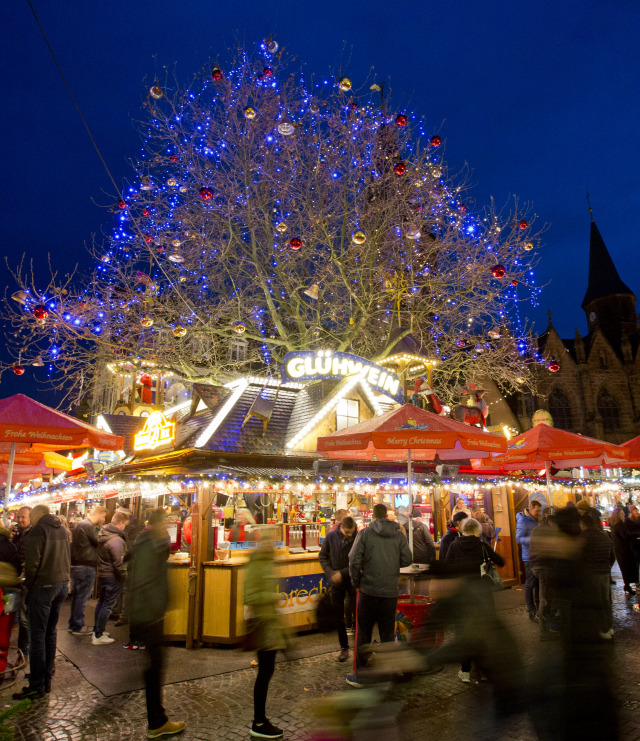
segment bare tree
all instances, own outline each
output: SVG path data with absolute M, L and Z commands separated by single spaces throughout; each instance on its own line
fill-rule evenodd
M 184 91 L 171 90 L 168 80 L 149 89 L 149 120 L 144 129 L 144 154 L 135 165 L 135 175 L 115 206 L 118 222 L 110 238 L 92 248 L 97 267 L 87 279 L 53 277 L 47 287 L 37 286 L 25 264 L 14 270 L 19 302 L 10 302 L 12 330 L 6 340 L 13 356 L 4 363 L 4 371 L 14 363 L 55 362 L 57 384 L 88 383 L 97 364 L 107 359 L 134 357 L 155 362 L 189 380 L 220 382 L 260 361 L 274 372 L 287 351 L 328 347 L 382 360 L 410 332 L 425 352 L 440 361 L 435 379 L 441 398 L 449 400 L 460 383 L 489 375 L 505 390 L 525 387 L 532 381 L 527 364 L 536 359 L 519 316 L 519 303 L 537 300 L 532 270 L 539 238 L 517 201 L 501 213 L 491 203 L 484 213 L 471 206 L 464 178 L 449 176 L 440 139 L 426 130 L 423 120 L 390 108 L 378 84 L 356 92 L 347 78 L 305 83 L 300 72 L 290 72 L 271 40 L 251 56 L 241 50 L 233 68 L 209 67 Z M 233 338 L 246 339 L 246 354 L 229 352 Z

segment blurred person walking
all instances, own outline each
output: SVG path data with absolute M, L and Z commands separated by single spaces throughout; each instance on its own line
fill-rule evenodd
M 481 567 L 486 561 L 490 561 L 495 565 L 501 567 L 505 565 L 504 559 L 489 546 L 481 540 L 482 530 L 480 523 L 474 519 L 468 518 L 463 521 L 462 532 L 462 537 L 454 541 L 448 550 L 445 563 L 449 574 L 453 576 L 479 581 L 481 577 Z M 458 677 L 467 684 L 471 681 L 472 655 L 462 661 Z M 493 584 L 481 584 L 485 588 L 478 592 L 486 603 L 489 608 L 495 610 L 493 595 Z
M 477 520 L 481 525 L 482 533 L 481 538 L 487 545 L 491 546 L 491 543 L 495 534 L 495 526 L 491 519 L 481 510 L 476 510 L 473 514 L 473 518 Z
M 355 597 L 349 573 L 349 553 L 355 540 L 356 526 L 354 519 L 349 516 L 345 516 L 337 529 L 331 530 L 324 539 L 319 555 L 319 561 L 329 581 L 331 593 L 331 603 L 336 619 L 340 652 L 337 659 L 340 663 L 347 660 L 349 656 L 349 649 L 347 633 L 345 623 L 345 599 L 350 596 L 352 603 Z
M 247 569 L 244 590 L 244 603 L 251 608 L 251 616 L 252 629 L 250 638 L 253 648 L 257 651 L 258 669 L 253 693 L 254 715 L 250 733 L 253 737 L 270 739 L 281 738 L 283 731 L 271 723 L 266 716 L 266 703 L 269 684 L 274 672 L 277 651 L 286 649 L 285 634 L 279 617 L 276 611 L 277 594 L 274 560 L 273 528 L 261 527 L 259 531 L 259 546 L 252 550 Z
M 31 529 L 30 518 L 31 507 L 27 506 L 23 506 L 18 510 L 16 518 L 17 531 L 14 533 L 12 541 L 16 548 L 19 564 L 18 572 L 21 576 L 24 571 L 26 552 L 26 546 Z M 20 591 L 20 600 L 18 614 L 19 629 L 18 632 L 18 648 L 28 660 L 29 650 L 29 642 L 27 608 L 27 587 L 23 580 L 19 587 Z
M 97 566 L 98 588 L 98 600 L 96 605 L 92 641 L 92 645 L 102 645 L 114 643 L 114 639 L 105 633 L 105 628 L 112 609 L 116 602 L 126 580 L 127 568 L 124 560 L 127 550 L 124 528 L 129 521 L 129 515 L 124 512 L 115 512 L 110 523 L 100 531 L 98 539 L 98 562 Z
M 171 551 L 170 537 L 164 523 L 164 510 L 159 508 L 151 511 L 148 520 L 149 528 L 141 532 L 131 549 L 128 560 L 128 615 L 131 633 L 137 642 L 145 646 L 148 664 L 144 672 L 148 733 L 146 738 L 153 739 L 182 732 L 187 724 L 183 721 L 172 722 L 168 719 L 162 701 L 162 686 L 164 670 L 164 617 L 169 601 L 169 589 L 167 560 Z
M 639 568 L 634 553 L 632 544 L 633 536 L 626 520 L 624 512 L 620 507 L 613 510 L 609 520 L 611 533 L 615 555 L 622 575 L 625 593 L 629 597 L 635 594 L 635 590 L 631 588 L 631 584 L 638 585 L 639 575 Z
M 70 576 L 70 546 L 67 532 L 58 518 L 51 514 L 47 505 L 38 505 L 30 511 L 31 531 L 26 545 L 25 560 L 25 582 L 27 590 L 27 607 L 30 667 L 29 685 L 13 695 L 14 699 L 37 699 L 50 692 L 53 673 L 57 640 L 57 625 L 61 606 L 67 596 Z
M 366 651 L 371 644 L 373 628 L 377 622 L 381 642 L 392 642 L 394 638 L 400 568 L 412 565 L 412 555 L 406 539 L 401 533 L 398 523 L 388 520 L 386 505 L 379 503 L 373 507 L 374 522 L 359 532 L 349 555 L 349 571 L 353 585 L 358 591 L 356 614 L 356 645 L 353 674 L 347 677 L 347 683 L 355 687 L 363 686 L 358 672 L 366 666 Z
M 74 635 L 91 635 L 91 630 L 85 626 L 85 611 L 95 583 L 98 558 L 98 539 L 100 528 L 105 523 L 107 508 L 99 505 L 93 508 L 87 518 L 76 524 L 73 533 L 71 547 L 71 573 L 72 591 L 71 610 L 68 625 L 68 631 Z
M 420 516 L 420 510 L 415 509 L 412 514 L 413 544 L 413 563 L 420 564 L 432 564 L 436 559 L 436 551 L 430 531 L 425 524 L 418 519 Z M 409 517 L 405 514 L 398 516 L 398 521 L 404 528 L 405 532 L 409 532 Z
M 525 569 L 525 601 L 529 617 L 532 621 L 537 621 L 538 617 L 539 587 L 538 580 L 531 567 L 529 548 L 531 533 L 534 528 L 538 525 L 538 521 L 541 514 L 542 506 L 538 501 L 532 500 L 524 511 L 516 514 L 516 542 L 521 545 L 522 559 Z
M 589 586 L 595 594 L 599 610 L 599 619 L 598 624 L 600 636 L 607 641 L 613 637 L 613 615 L 611 595 L 610 574 L 615 558 L 612 542 L 608 535 L 600 528 L 597 520 L 591 512 L 587 512 L 580 517 L 580 523 L 584 545 L 581 557 L 586 570 L 586 577 L 592 582 Z
M 552 639 L 552 632 L 557 626 L 554 622 L 556 611 L 552 596 L 552 592 L 549 588 L 547 581 L 547 575 L 545 566 L 547 558 L 555 540 L 555 533 L 556 527 L 553 520 L 551 507 L 546 507 L 542 510 L 540 523 L 531 531 L 529 547 L 529 561 L 531 569 L 538 580 L 538 618 L 540 630 L 540 640 L 544 641 Z
M 445 561 L 449 547 L 454 541 L 460 537 L 464 520 L 468 518 L 468 515 L 464 512 L 459 512 L 453 516 L 451 523 L 447 527 L 447 532 L 442 537 L 440 541 L 439 554 L 439 561 Z

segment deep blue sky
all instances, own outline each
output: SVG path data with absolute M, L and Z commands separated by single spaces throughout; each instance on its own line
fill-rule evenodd
M 501 205 L 513 194 L 532 204 L 540 223 L 547 223 L 538 282 L 547 284 L 539 308 L 527 312 L 538 332 L 546 329 L 546 310 L 553 310 L 554 324 L 563 336 L 572 337 L 576 326 L 584 334 L 587 326 L 580 305 L 587 283 L 589 223 L 584 191 L 590 191 L 595 219 L 623 279 L 640 296 L 639 256 L 640 70 L 640 4 L 635 0 L 537 0 L 531 2 L 460 0 L 454 3 L 365 1 L 286 2 L 138 0 L 128 3 L 100 3 L 95 0 L 66 0 L 56 3 L 32 0 L 66 77 L 117 182 L 132 174 L 128 163 L 141 149 L 135 121 L 146 118 L 141 106 L 155 73 L 168 66 L 184 84 L 209 61 L 230 59 L 229 49 L 238 38 L 249 45 L 271 34 L 313 73 L 347 72 L 357 88 L 373 66 L 379 79 L 391 79 L 393 105 L 421 112 L 446 141 L 446 160 L 455 169 L 470 164 L 476 204 L 483 205 L 492 194 Z M 43 262 L 49 252 L 54 266 L 68 273 L 92 235 L 109 231 L 114 220 L 105 206 L 113 204 L 112 189 L 49 54 L 26 0 L 0 6 L 0 58 L 3 72 L 1 213 L 0 250 L 14 262 L 24 252 Z M 26 378 L 3 378 L 1 397 L 20 389 Z M 2 265 L 0 286 L 10 279 Z

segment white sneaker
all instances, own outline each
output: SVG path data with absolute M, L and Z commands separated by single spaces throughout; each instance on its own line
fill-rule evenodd
M 470 683 L 471 681 L 470 672 L 465 672 L 461 670 L 458 672 L 458 676 L 462 682 L 466 683 Z
M 98 639 L 93 632 L 92 637 L 92 645 L 104 645 L 114 643 L 114 639 L 103 633 Z

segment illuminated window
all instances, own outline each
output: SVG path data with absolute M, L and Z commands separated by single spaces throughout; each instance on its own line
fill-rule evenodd
M 357 424 L 360 422 L 359 411 L 359 401 L 351 399 L 341 399 L 338 403 L 336 411 L 336 429 L 339 430 L 344 429 Z
M 551 393 L 549 397 L 549 412 L 553 419 L 555 427 L 569 431 L 573 431 L 573 419 L 571 403 L 565 393 L 559 388 L 555 388 Z
M 606 433 L 618 432 L 620 427 L 619 410 L 618 403 L 612 394 L 605 388 L 599 392 L 597 403 L 597 409 L 603 423 L 603 431 Z

